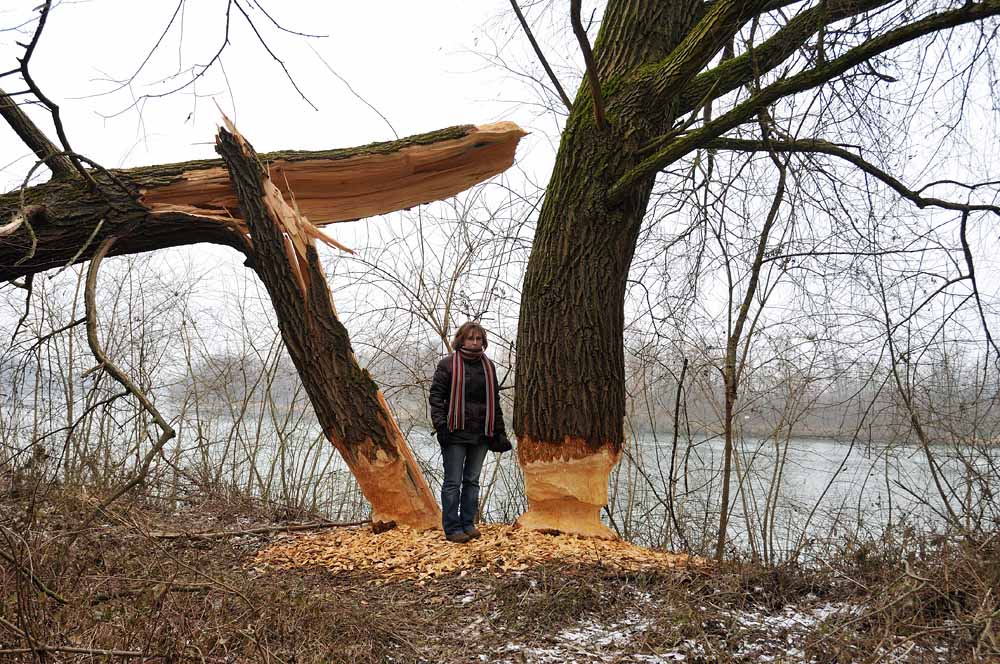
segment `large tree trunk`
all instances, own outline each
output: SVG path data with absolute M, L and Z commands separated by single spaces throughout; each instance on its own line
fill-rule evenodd
M 602 537 L 615 537 L 601 521 L 600 512 L 607 502 L 609 473 L 621 455 L 625 412 L 623 336 L 626 278 L 654 180 L 651 176 L 631 186 L 618 204 L 608 204 L 608 192 L 618 179 L 641 161 L 640 152 L 645 143 L 671 126 L 673 109 L 649 106 L 642 84 L 625 82 L 637 65 L 665 58 L 696 17 L 697 2 L 611 1 L 594 50 L 605 91 L 614 80 L 617 93 L 606 97 L 609 126 L 602 130 L 595 125 L 590 87 L 581 86 L 567 122 L 539 220 L 525 279 L 518 331 L 517 391 L 514 419 L 529 508 L 517 523 L 527 528 Z
M 530 508 L 518 522 L 531 528 L 610 536 L 600 520 L 600 510 L 606 503 L 608 474 L 622 452 L 624 415 L 623 296 L 630 262 L 656 174 L 696 150 L 713 147 L 714 141 L 741 125 L 758 122 L 764 135 L 768 107 L 781 99 L 809 90 L 846 74 L 860 64 L 920 37 L 999 14 L 998 0 L 987 0 L 925 15 L 848 46 L 837 44 L 838 56 L 772 74 L 814 38 L 822 47 L 825 27 L 879 8 L 884 0 L 824 1 L 802 10 L 763 39 L 736 56 L 738 30 L 765 13 L 780 11 L 787 3 L 768 0 L 678 0 L 608 0 L 597 40 L 588 72 L 572 106 L 538 224 L 525 279 L 518 333 L 517 390 L 514 419 Z M 922 206 L 928 203 L 888 174 L 862 161 L 860 166 Z M 607 122 L 598 117 L 596 98 L 603 99 Z M 775 150 L 772 140 L 763 140 L 758 149 Z M 578 21 L 574 20 L 577 38 L 587 39 Z M 725 99 L 717 117 L 713 117 L 713 103 Z M 944 207 L 967 211 L 973 208 L 938 202 Z M 725 539 L 725 518 L 720 518 L 720 541 Z M 579 0 L 573 0 L 572 16 L 579 17 Z M 713 68 L 705 69 L 720 52 L 723 57 Z M 730 410 L 736 400 L 729 385 Z M 689 121 L 672 125 L 685 115 Z
M 88 259 L 105 237 L 118 235 L 112 255 L 138 253 L 204 241 L 247 250 L 247 228 L 227 172 L 221 160 L 204 160 L 113 171 L 90 171 L 101 186 L 100 192 L 90 191 L 81 178 L 64 178 L 0 196 L 0 279 L 7 280 Z M 287 151 L 262 155 L 274 182 L 286 195 L 291 188 L 302 213 L 315 225 L 363 218 L 446 198 L 507 169 L 513 162 L 514 151 L 523 131 L 511 122 L 480 126 L 464 125 L 394 141 L 353 148 L 317 152 Z
M 313 240 L 307 233 L 310 223 L 287 204 L 250 145 L 229 124 L 231 132 L 220 128 L 216 147 L 225 162 L 253 242 L 254 267 L 268 291 L 278 319 L 281 334 L 306 389 L 325 435 L 343 456 L 372 507 L 372 519 L 375 524 L 400 524 L 423 529 L 439 526 L 441 513 L 417 464 L 378 387 L 367 372 L 358 365 L 346 330 L 338 319 Z

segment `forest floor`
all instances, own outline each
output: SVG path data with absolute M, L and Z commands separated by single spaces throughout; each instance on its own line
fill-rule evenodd
M 939 542 L 919 555 L 869 547 L 815 569 L 742 563 L 713 564 L 661 553 L 647 555 L 621 542 L 604 552 L 588 543 L 589 558 L 570 553 L 582 549 L 575 537 L 521 534 L 507 526 L 486 526 L 476 549 L 446 542 L 440 533 L 420 535 L 399 530 L 376 534 L 366 525 L 321 528 L 313 532 L 281 532 L 298 515 L 231 500 L 193 502 L 169 513 L 134 499 L 80 527 L 92 513 L 95 500 L 59 490 L 31 496 L 7 496 L 0 505 L 0 593 L 0 661 L 77 662 L 145 661 L 188 662 L 608 662 L 652 664 L 662 662 L 921 662 L 1000 661 L 1000 544 L 995 536 L 970 545 Z M 204 537 L 192 533 L 266 530 Z M 513 554 L 520 542 L 535 555 Z

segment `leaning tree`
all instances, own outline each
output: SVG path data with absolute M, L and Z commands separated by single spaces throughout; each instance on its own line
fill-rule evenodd
M 518 332 L 514 423 L 530 509 L 518 521 L 531 528 L 610 536 L 599 515 L 607 500 L 607 476 L 622 454 L 625 389 L 623 350 L 624 297 L 631 263 L 657 177 L 686 159 L 695 164 L 683 172 L 691 176 L 722 151 L 767 153 L 781 167 L 791 155 L 830 157 L 852 165 L 865 177 L 878 179 L 913 205 L 975 215 L 1000 212 L 996 205 L 942 200 L 907 187 L 872 150 L 838 144 L 837 131 L 879 85 L 888 86 L 896 78 L 884 72 L 886 61 L 906 47 L 939 54 L 961 88 L 966 73 L 992 62 L 1000 2 L 924 2 L 908 0 L 681 0 L 608 0 L 592 49 L 581 20 L 581 0 L 571 0 L 570 19 L 587 69 L 573 102 L 569 101 L 515 0 L 510 1 L 568 112 L 552 175 L 540 214 L 523 287 Z M 726 436 L 717 555 L 722 555 L 729 509 L 733 432 L 729 427 Z M 727 422 L 736 403 L 735 344 L 725 354 Z M 729 322 L 741 327 L 755 295 L 756 279 L 747 280 Z M 767 237 L 769 222 L 761 224 L 756 265 L 780 248 Z M 909 84 L 937 73 L 939 63 L 922 60 L 928 73 L 915 66 Z M 784 186 L 784 168 L 776 168 L 776 190 Z M 663 186 L 683 186 L 685 181 L 666 177 Z M 741 331 L 730 329 L 730 339 L 739 339 Z M 909 95 L 903 81 L 898 94 Z
M 126 169 L 105 169 L 72 148 L 57 107 L 31 75 L 31 58 L 42 37 L 53 3 L 49 0 L 40 5 L 38 19 L 16 67 L 0 74 L 0 80 L 19 78 L 26 88 L 13 95 L 0 90 L 0 115 L 37 158 L 23 186 L 0 197 L 0 278 L 8 281 L 21 278 L 30 298 L 33 275 L 90 259 L 85 292 L 88 341 L 99 363 L 149 414 L 161 432 L 140 461 L 138 473 L 105 498 L 106 505 L 142 481 L 155 457 L 175 434 L 168 420 L 102 349 L 97 331 L 98 269 L 103 258 L 206 242 L 229 246 L 243 253 L 268 290 L 284 341 L 328 440 L 339 450 L 371 505 L 373 523 L 428 528 L 440 524 L 439 508 L 408 445 L 375 381 L 357 362 L 347 331 L 338 317 L 316 252 L 316 241 L 347 250 L 321 230 L 324 225 L 368 217 L 450 197 L 510 167 L 522 130 L 512 123 L 457 126 L 393 141 L 346 149 L 276 152 L 258 156 L 231 124 L 218 132 L 217 151 L 224 158 Z M 29 102 L 41 105 L 51 115 L 58 143 L 45 134 L 21 107 Z M 237 0 L 229 0 L 225 38 L 228 44 L 229 10 L 239 9 L 259 37 L 258 28 Z M 53 174 L 50 182 L 28 187 L 35 171 L 44 165 Z

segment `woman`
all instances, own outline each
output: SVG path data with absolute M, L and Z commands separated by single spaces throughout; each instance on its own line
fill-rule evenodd
M 454 353 L 438 362 L 429 396 L 432 420 L 441 449 L 444 465 L 444 479 L 441 491 L 443 527 L 447 540 L 464 544 L 482 534 L 474 525 L 478 508 L 479 480 L 486 453 L 488 439 L 495 436 L 506 440 L 505 427 L 499 400 L 499 387 L 494 364 L 484 354 L 488 341 L 485 329 L 479 323 L 467 322 L 458 329 L 452 343 Z

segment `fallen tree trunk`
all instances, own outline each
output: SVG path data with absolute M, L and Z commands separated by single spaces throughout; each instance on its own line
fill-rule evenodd
M 0 280 L 8 280 L 89 259 L 98 245 L 111 234 L 118 237 L 111 255 L 133 254 L 175 246 L 207 242 L 229 246 L 247 253 L 247 227 L 237 198 L 222 160 L 204 160 L 111 171 L 91 170 L 101 190 L 92 192 L 81 178 L 61 178 L 0 196 Z M 319 152 L 285 151 L 261 155 L 276 186 L 286 195 L 291 188 L 302 214 L 317 226 L 376 215 L 450 197 L 510 167 L 522 130 L 514 124 L 505 122 L 482 126 L 464 125 L 384 143 Z
M 299 211 L 290 207 L 249 144 L 227 120 L 228 130 L 220 128 L 216 146 L 226 165 L 253 245 L 253 266 L 267 288 L 278 319 L 282 337 L 306 389 L 326 437 L 343 456 L 372 507 L 372 522 L 376 527 L 397 524 L 424 529 L 440 525 L 440 511 L 404 437 L 371 375 L 358 365 L 346 330 L 339 320 L 317 255 L 311 223 Z M 293 200 L 299 201 L 297 190 Z

